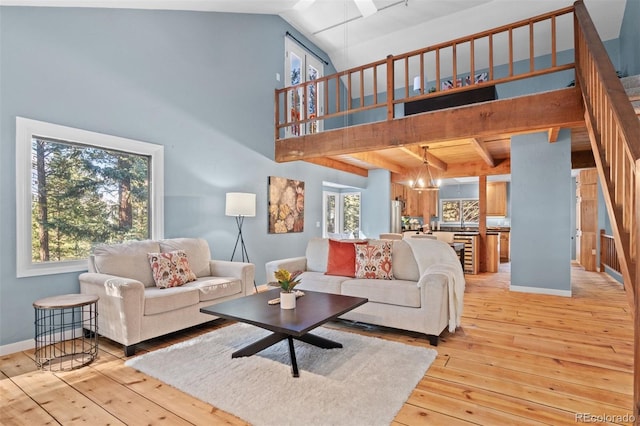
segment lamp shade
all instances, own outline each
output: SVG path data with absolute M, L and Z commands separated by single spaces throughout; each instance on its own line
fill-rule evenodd
M 232 192 L 230 193 L 226 193 L 226 201 L 225 214 L 228 216 L 239 216 L 252 217 L 256 216 L 256 194 L 250 193 L 244 193 Z

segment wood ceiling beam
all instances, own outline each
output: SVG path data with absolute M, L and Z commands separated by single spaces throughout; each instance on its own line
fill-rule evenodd
M 350 154 L 350 156 L 354 158 L 370 164 L 376 167 L 389 170 L 389 171 L 397 173 L 404 173 L 406 170 L 406 168 L 394 162 L 389 160 L 381 155 L 374 152 L 365 152 L 363 153 L 358 153 Z
M 417 144 L 427 145 L 431 142 L 439 142 L 463 138 L 481 138 L 501 134 L 537 132 L 556 127 L 575 127 L 584 125 L 584 109 L 579 89 L 572 87 L 542 93 L 469 105 L 417 114 L 392 120 L 330 130 L 306 136 L 275 140 L 275 159 L 278 163 L 327 156 L 349 154 Z
M 571 153 L 571 169 L 595 168 L 596 164 L 594 156 L 592 151 L 576 151 Z
M 441 179 L 461 177 L 473 177 L 483 175 L 489 176 L 494 175 L 511 174 L 510 163 L 510 159 L 503 160 L 497 160 L 494 167 L 489 166 L 486 162 L 480 161 L 450 164 L 446 172 L 439 172 L 434 174 L 433 179 Z M 391 173 L 391 182 L 398 183 L 407 184 L 408 181 L 415 178 L 417 167 L 402 174 Z
M 424 148 L 417 145 L 412 145 L 410 146 L 406 146 L 400 147 L 400 150 L 408 154 L 421 161 L 423 161 L 424 157 Z M 433 167 L 443 171 L 447 171 L 447 163 L 427 151 L 427 159 L 429 166 L 433 166 Z
M 359 167 L 346 163 L 336 160 L 328 158 L 313 158 L 311 159 L 305 159 L 304 161 L 314 164 L 339 170 L 346 172 L 351 173 L 365 177 L 368 177 L 368 170 L 363 168 Z
M 558 137 L 560 129 L 559 127 L 553 127 L 555 128 L 550 128 L 548 131 L 548 139 L 549 143 L 553 143 L 557 142 Z
M 473 147 L 487 164 L 491 167 L 495 167 L 495 161 L 493 157 L 486 147 L 485 144 L 480 141 L 476 138 L 471 138 L 470 141 Z
M 437 177 L 442 178 L 469 177 L 485 175 L 489 176 L 492 175 L 511 174 L 511 164 L 510 159 L 505 159 L 503 160 L 496 160 L 495 166 L 489 166 L 486 162 L 482 161 L 460 163 L 450 164 L 448 170 L 443 174 Z

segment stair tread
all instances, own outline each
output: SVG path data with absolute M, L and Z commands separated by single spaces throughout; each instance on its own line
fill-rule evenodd
M 640 75 L 633 75 L 635 76 L 621 77 L 620 80 L 625 90 L 640 87 Z
M 626 94 L 631 98 L 640 96 L 640 87 L 633 87 L 635 88 L 631 88 L 625 89 Z

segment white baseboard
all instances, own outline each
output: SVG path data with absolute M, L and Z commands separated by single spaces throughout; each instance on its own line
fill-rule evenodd
M 4 356 L 10 354 L 27 350 L 35 349 L 35 339 L 30 339 L 19 342 L 17 342 L 6 345 L 0 346 L 0 356 Z M 82 328 L 76 328 L 74 331 L 69 330 L 64 333 L 64 340 L 72 339 L 74 335 L 78 337 L 82 336 L 83 330 Z
M 0 356 L 4 356 L 10 354 L 27 350 L 31 350 L 35 348 L 35 343 L 34 339 L 31 339 L 0 346 Z
M 519 286 L 510 285 L 510 291 L 519 292 L 539 294 L 554 295 L 554 296 L 571 297 L 572 295 L 571 290 L 560 290 L 544 288 L 537 287 Z

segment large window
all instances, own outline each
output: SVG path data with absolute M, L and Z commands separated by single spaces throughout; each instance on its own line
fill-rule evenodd
M 323 191 L 323 237 L 338 238 L 336 239 L 356 238 L 360 238 L 360 212 L 361 196 L 360 192 L 345 192 L 341 193 L 328 191 Z
M 135 239 L 161 238 L 162 234 L 162 146 L 84 131 L 18 117 L 16 124 L 17 172 L 17 233 L 18 277 L 75 271 L 86 269 L 86 259 L 95 245 L 101 243 L 114 243 Z

